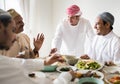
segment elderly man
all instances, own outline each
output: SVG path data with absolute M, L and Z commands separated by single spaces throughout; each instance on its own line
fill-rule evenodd
M 87 51 L 87 48 L 92 41 L 92 39 L 94 35 L 93 30 L 89 21 L 81 16 L 82 14 L 81 10 L 80 9 L 77 5 L 71 5 L 71 6 L 67 8 L 67 13 L 68 17 L 66 18 L 59 24 L 57 29 L 56 30 L 55 36 L 52 42 L 52 48 L 57 48 L 57 50 L 60 54 L 71 55 L 77 56 L 77 57 L 83 54 Z
M 85 58 L 89 56 L 92 59 L 98 60 L 102 62 L 107 62 L 120 63 L 120 40 L 118 36 L 114 33 L 113 33 L 112 29 L 113 31 L 114 17 L 111 13 L 107 12 L 103 12 L 103 13 L 97 16 L 94 28 L 95 28 L 97 34 L 94 39 L 90 49 L 89 50 L 89 51 L 85 57 L 85 55 L 80 58 Z
M 0 84 L 49 84 L 47 83 L 52 84 L 52 83 L 57 84 L 67 84 L 67 83 L 69 84 L 69 82 L 72 78 L 73 75 L 74 77 L 74 72 L 72 71 L 65 73 L 63 73 L 53 82 L 45 78 L 40 77 L 39 82 L 35 82 L 30 79 L 25 73 L 29 70 L 33 71 L 34 70 L 39 70 L 45 67 L 43 66 L 45 65 L 49 65 L 57 61 L 63 61 L 59 55 L 57 54 L 53 54 L 52 56 L 47 59 L 43 60 L 39 59 L 26 59 L 12 58 L 1 55 L 0 56 Z M 4 50 L 2 49 L 8 50 L 12 45 L 16 38 L 14 28 L 15 30 L 15 25 L 14 21 L 10 15 L 6 12 L 0 9 L 0 50 Z
M 39 53 L 38 52 L 42 45 L 44 40 L 44 35 L 42 34 L 40 35 L 39 33 L 36 39 L 34 37 L 34 45 L 35 49 L 34 47 L 33 51 L 30 45 L 30 40 L 28 36 L 25 34 L 20 32 L 23 32 L 24 29 L 23 28 L 24 26 L 23 19 L 20 15 L 20 14 L 17 13 L 14 9 L 10 9 L 10 10 L 7 11 L 12 15 L 12 17 L 15 21 L 16 25 L 15 30 L 14 30 L 17 35 L 16 41 L 13 45 L 9 51 L 5 51 L 5 50 L 0 51 L 0 53 L 2 53 L 4 55 L 12 57 L 27 58 L 35 58 L 39 56 Z

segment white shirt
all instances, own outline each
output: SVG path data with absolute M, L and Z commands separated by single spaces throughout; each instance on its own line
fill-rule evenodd
M 115 63 L 120 63 L 120 38 L 111 31 L 110 33 L 104 36 L 96 35 L 93 41 L 91 48 L 89 49 L 88 56 L 89 56 L 93 59 L 103 62 L 108 61 L 113 61 Z
M 61 54 L 70 55 L 79 56 L 83 54 L 84 54 L 84 48 L 89 46 L 89 44 L 92 40 L 92 38 L 94 34 L 91 26 L 89 21 L 83 18 L 80 18 L 80 19 L 77 25 L 75 26 L 70 25 L 69 21 L 66 19 L 64 19 L 64 21 L 58 25 L 58 28 L 56 30 L 55 36 L 52 42 L 52 48 L 57 48 L 58 52 Z M 86 51 L 88 50 L 86 49 L 85 49 Z M 86 40 L 88 41 L 85 41 Z
M 29 71 L 33 71 L 40 70 L 43 68 L 44 68 L 44 61 L 40 59 L 30 59 L 24 60 L 26 59 L 12 58 L 4 56 L 0 56 L 0 84 L 69 84 L 69 83 L 72 78 L 73 77 L 69 74 L 71 73 L 64 73 L 60 74 L 60 76 L 54 81 L 50 81 L 50 80 L 45 78 L 41 78 L 39 82 L 36 82 L 30 79 L 27 74 Z

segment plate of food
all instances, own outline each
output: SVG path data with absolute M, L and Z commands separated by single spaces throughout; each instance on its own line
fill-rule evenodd
M 113 74 L 117 73 L 115 74 L 120 74 L 120 67 L 116 66 L 111 66 L 103 68 L 104 73 L 109 73 L 107 74 L 111 73 L 109 74 L 115 73 Z
M 108 74 L 107 76 L 106 74 L 105 80 L 107 83 L 108 84 L 120 84 L 120 74 Z
M 104 64 L 99 62 L 98 61 L 89 59 L 90 60 L 80 59 L 75 66 L 80 70 L 98 70 L 102 69 Z
M 94 70 L 81 70 L 77 71 L 77 74 L 82 74 L 78 76 L 80 77 L 76 77 L 78 78 L 91 77 L 95 78 L 102 79 L 104 78 L 104 74 L 102 72 Z
M 72 66 L 59 66 L 59 68 L 58 66 L 56 70 L 59 72 L 67 72 L 71 70 L 76 70 L 76 67 Z

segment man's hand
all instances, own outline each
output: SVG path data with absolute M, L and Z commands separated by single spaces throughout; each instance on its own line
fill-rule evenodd
M 82 59 L 90 59 L 90 57 L 86 54 L 79 57 Z
M 58 61 L 60 62 L 64 62 L 64 60 L 61 55 L 57 54 L 52 54 L 50 57 L 46 58 L 46 60 L 44 62 L 45 65 L 50 65 Z
M 41 47 L 43 43 L 44 39 L 44 34 L 42 33 L 40 34 L 38 34 L 36 39 L 35 37 L 34 40 L 34 45 L 35 49 L 33 50 L 38 51 L 39 51 L 39 50 Z
M 57 49 L 58 48 L 55 48 L 51 49 L 49 56 L 50 56 L 55 53 L 56 53 Z
M 17 55 L 16 58 L 25 58 L 25 55 Z
M 115 66 L 114 62 L 110 61 L 104 63 L 106 64 L 104 65 L 109 66 Z
M 74 81 L 76 77 L 76 73 L 78 72 L 71 70 L 69 72 L 72 76 L 71 82 L 72 81 Z

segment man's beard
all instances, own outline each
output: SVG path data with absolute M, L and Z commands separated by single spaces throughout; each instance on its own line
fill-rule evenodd
M 0 46 L 0 50 L 9 50 L 9 47 L 1 45 Z

